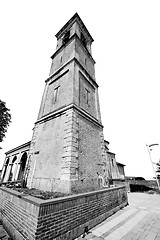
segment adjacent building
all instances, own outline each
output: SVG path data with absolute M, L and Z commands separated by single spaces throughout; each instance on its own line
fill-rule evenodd
M 116 154 L 109 151 L 109 142 L 105 140 L 104 143 L 105 143 L 105 147 L 107 155 L 107 159 L 109 167 L 109 181 L 110 185 L 120 185 L 125 184 L 125 173 L 124 169 L 125 165 L 116 161 Z
M 20 182 L 20 183 L 24 180 L 24 176 L 26 164 L 27 162 L 30 145 L 31 142 L 30 141 L 26 143 L 10 150 L 5 153 L 6 155 L 4 163 L 2 170 L 1 177 L 1 182 L 6 183 L 16 182 L 16 183 Z

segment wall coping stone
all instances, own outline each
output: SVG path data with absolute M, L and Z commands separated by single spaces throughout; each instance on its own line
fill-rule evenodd
M 54 204 L 64 202 L 71 200 L 71 201 L 78 198 L 86 197 L 97 194 L 98 193 L 102 193 L 112 191 L 118 189 L 126 188 L 126 186 L 118 186 L 116 187 L 106 188 L 94 191 L 83 193 L 81 193 L 73 195 L 62 197 L 51 199 L 45 200 L 29 195 L 18 192 L 15 190 L 4 187 L 0 187 L 0 190 L 2 190 L 8 193 L 23 199 L 37 206 L 42 206 L 50 204 Z

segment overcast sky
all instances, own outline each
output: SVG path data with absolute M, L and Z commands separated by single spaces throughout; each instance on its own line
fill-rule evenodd
M 0 145 L 3 149 L 0 152 L 0 167 L 2 167 L 5 156 L 5 152 L 19 145 L 31 140 L 34 123 L 36 121 L 46 80 L 49 75 L 51 61 L 50 56 L 55 52 L 56 44 L 56 40 L 55 35 L 72 16 L 77 11 L 90 33 L 94 39 L 92 46 L 92 55 L 96 62 L 96 80 L 99 86 L 99 93 L 102 121 L 104 128 L 104 138 L 110 142 L 110 151 L 115 152 L 117 161 L 126 164 L 125 171 L 127 175 L 141 176 L 147 178 L 153 177 L 154 173 L 151 165 L 145 144 L 160 143 L 160 25 L 160 0 L 149 0 L 125 0 L 104 0 L 99 1 L 85 0 L 78 1 L 64 0 L 59 1 L 49 0 L 6 0 L 0 2 L 0 99 L 5 101 L 12 115 L 12 120 L 5 139 Z M 159 147 L 155 147 L 152 152 L 157 151 L 156 160 L 158 161 L 160 155 Z

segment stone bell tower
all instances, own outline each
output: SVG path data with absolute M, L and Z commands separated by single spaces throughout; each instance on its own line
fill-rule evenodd
M 91 46 L 93 39 L 78 14 L 76 13 L 62 28 L 56 35 L 57 41 L 56 51 L 52 56 L 52 62 L 49 77 L 46 81 L 46 85 L 42 99 L 39 114 L 34 128 L 33 133 L 26 172 L 27 187 L 41 189 L 39 190 L 58 191 L 68 193 L 72 191 L 79 192 L 89 190 L 94 190 L 100 187 L 99 178 L 105 174 L 107 162 L 105 152 L 103 133 L 103 127 L 101 123 L 101 119 L 98 96 L 98 86 L 95 77 L 95 70 L 94 66 L 95 62 L 92 56 L 91 50 Z

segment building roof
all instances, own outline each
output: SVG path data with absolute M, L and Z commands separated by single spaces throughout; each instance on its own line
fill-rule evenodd
M 146 179 L 142 177 L 130 176 L 126 176 L 126 179 L 131 180 L 144 180 Z
M 5 153 L 6 155 L 20 149 L 28 146 L 29 148 L 31 141 L 30 141 L 28 142 L 27 142 L 14 148 L 10 150 Z
M 118 165 L 127 166 L 123 164 L 116 161 L 116 162 Z
M 115 156 L 116 154 L 112 152 L 108 151 L 107 152 L 107 153 Z

